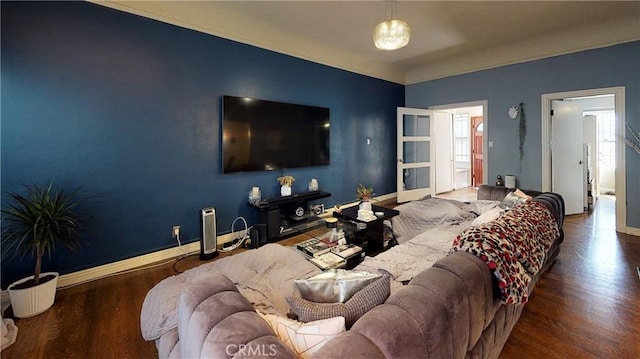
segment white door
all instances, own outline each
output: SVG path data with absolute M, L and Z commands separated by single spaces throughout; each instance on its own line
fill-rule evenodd
M 582 114 L 578 105 L 574 101 L 552 100 L 552 107 L 553 114 L 551 118 L 552 136 L 552 191 L 561 194 L 564 198 L 567 215 L 580 213 L 584 212 L 583 203 L 583 128 Z
M 435 132 L 438 136 L 433 136 L 435 143 L 435 174 L 436 178 L 435 187 L 435 193 L 441 193 L 453 190 L 454 186 L 453 139 L 453 132 L 452 128 L 453 114 L 442 111 L 434 111 L 434 120 Z
M 583 116 L 584 136 L 583 142 L 591 144 L 591 164 L 586 167 L 592 169 L 591 174 L 592 186 L 591 184 L 592 194 L 596 196 L 599 195 L 598 190 L 599 180 L 598 182 L 599 168 L 597 155 L 599 152 L 597 116 L 593 115 L 587 115 Z M 585 186 L 587 186 L 587 181 L 585 181 Z M 588 203 L 583 206 L 588 207 Z M 611 111 L 611 112 L 613 116 L 613 111 Z M 615 124 L 613 128 L 615 129 Z
M 435 146 L 433 139 L 434 130 L 433 111 L 418 109 L 399 107 L 397 111 L 397 201 L 400 203 L 419 199 L 425 196 L 434 194 L 435 176 L 434 164 Z

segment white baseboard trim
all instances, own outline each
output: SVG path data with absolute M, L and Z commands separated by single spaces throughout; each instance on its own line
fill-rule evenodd
M 640 228 L 632 227 L 628 227 L 627 225 L 625 232 L 625 233 L 636 236 L 640 236 Z
M 152 264 L 179 257 L 185 253 L 194 253 L 200 250 L 199 241 L 194 242 L 182 245 L 182 250 L 178 247 L 174 247 L 118 261 L 79 271 L 61 275 L 58 280 L 58 288 L 63 288 L 91 281 Z M 234 241 L 234 236 L 230 233 L 216 237 L 218 246 Z M 375 200 L 381 201 L 391 199 L 396 197 L 396 192 L 376 197 Z M 341 205 L 344 209 L 358 204 L 357 201 Z M 321 217 L 330 216 L 333 212 L 333 207 L 330 207 Z M 640 228 L 637 232 L 640 233 Z
M 395 198 L 397 197 L 397 193 L 395 192 L 392 193 L 376 197 L 375 198 L 376 200 L 381 201 L 387 200 L 390 199 Z
M 106 277 L 111 275 L 171 259 L 176 258 L 187 253 L 197 253 L 200 249 L 199 241 L 194 242 L 182 245 L 182 250 L 178 247 L 174 247 L 130 258 L 67 274 L 60 276 L 58 280 L 58 288 L 62 288 L 79 284 Z M 219 246 L 226 242 L 231 242 L 233 239 L 231 233 L 216 237 Z

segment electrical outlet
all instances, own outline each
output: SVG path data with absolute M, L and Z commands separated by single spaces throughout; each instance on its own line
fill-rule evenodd
M 172 229 L 172 237 L 175 238 L 179 236 L 180 234 L 180 226 L 178 225 L 174 225 Z

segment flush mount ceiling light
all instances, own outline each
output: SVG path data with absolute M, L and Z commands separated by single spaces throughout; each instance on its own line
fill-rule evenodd
M 385 20 L 377 25 L 374 29 L 373 38 L 375 46 L 380 49 L 385 50 L 394 50 L 402 48 L 408 44 L 410 37 L 410 29 L 407 23 L 398 19 L 396 4 L 392 1 L 388 1 L 385 13 Z

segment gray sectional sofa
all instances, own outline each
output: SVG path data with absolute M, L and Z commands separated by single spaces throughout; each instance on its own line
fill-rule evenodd
M 484 261 L 467 252 L 455 252 L 436 262 L 433 266 L 414 277 L 409 284 L 394 293 L 382 304 L 377 306 L 362 316 L 350 329 L 331 340 L 314 353 L 315 358 L 497 358 L 521 314 L 524 304 L 504 304 L 498 297 L 496 279 Z M 224 276 L 210 278 L 215 284 L 198 283 L 187 288 L 181 297 L 178 314 L 179 345 L 163 353 L 159 342 L 161 356 L 180 357 L 256 357 L 275 356 L 280 358 L 295 357 L 294 353 L 283 345 L 249 303 Z M 562 197 L 556 194 L 524 191 L 549 209 L 561 233 L 548 250 L 542 268 L 532 279 L 528 290 L 532 291 L 539 278 L 556 261 L 563 238 L 564 204 Z M 478 199 L 500 200 L 513 190 L 504 187 L 482 186 L 478 192 Z M 229 352 L 229 345 L 236 350 Z

